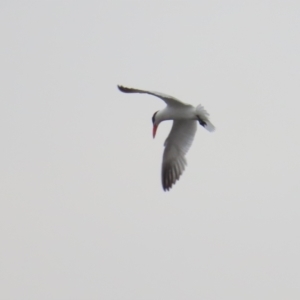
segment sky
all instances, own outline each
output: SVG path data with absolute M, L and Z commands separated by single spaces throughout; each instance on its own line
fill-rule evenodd
M 194 299 L 207 300 L 300 299 L 300 197 L 299 120 L 300 44 L 299 1 L 214 0 L 210 1 L 5 1 L 0 1 L 0 134 L 1 138 L 0 199 L 0 299 L 88 300 L 101 299 L 111 300 Z M 117 84 L 166 93 L 193 105 L 203 104 L 217 130 L 211 134 L 199 126 L 194 142 L 187 156 L 188 166 L 180 179 L 169 192 L 162 191 L 160 175 L 163 145 L 173 122 L 164 122 L 159 126 L 156 138 L 152 138 L 152 114 L 165 106 L 160 99 L 148 95 L 119 93 Z

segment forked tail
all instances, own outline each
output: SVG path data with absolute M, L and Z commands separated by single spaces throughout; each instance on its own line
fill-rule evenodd
M 198 105 L 196 108 L 196 110 L 197 118 L 200 124 L 201 125 L 210 132 L 213 132 L 215 129 L 214 125 L 211 123 L 208 117 L 209 117 L 209 115 L 202 105 Z

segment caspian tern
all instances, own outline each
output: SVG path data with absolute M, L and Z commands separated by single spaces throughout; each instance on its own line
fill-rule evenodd
M 187 164 L 185 157 L 185 155 L 188 151 L 193 141 L 197 128 L 197 122 L 206 129 L 211 132 L 215 130 L 215 128 L 208 118 L 209 115 L 206 111 L 203 106 L 199 105 L 196 107 L 186 104 L 171 96 L 156 92 L 125 87 L 118 85 L 118 89 L 122 92 L 127 93 L 139 93 L 153 95 L 163 100 L 167 106 L 162 110 L 155 112 L 152 117 L 153 129 L 153 138 L 155 137 L 158 126 L 162 121 L 173 120 L 173 125 L 169 135 L 164 144 L 165 148 L 163 156 L 162 169 L 162 184 L 164 191 L 168 191 L 176 182 L 182 174 Z

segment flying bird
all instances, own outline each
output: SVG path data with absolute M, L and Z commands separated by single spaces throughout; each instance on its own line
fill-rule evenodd
M 118 85 L 118 89 L 122 92 L 127 93 L 137 93 L 153 95 L 159 98 L 165 102 L 167 106 L 163 109 L 154 113 L 152 117 L 153 129 L 153 138 L 155 137 L 158 126 L 162 121 L 173 120 L 173 126 L 164 144 L 165 148 L 163 155 L 161 179 L 164 191 L 170 190 L 171 188 L 181 176 L 187 164 L 185 156 L 189 149 L 193 141 L 197 128 L 197 122 L 206 129 L 211 132 L 215 130 L 214 125 L 210 122 L 208 114 L 202 105 L 195 107 L 189 104 L 186 104 L 171 96 L 156 92 L 125 87 Z

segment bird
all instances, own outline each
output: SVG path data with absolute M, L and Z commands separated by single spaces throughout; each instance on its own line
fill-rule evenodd
M 166 106 L 164 109 L 155 112 L 152 117 L 153 129 L 152 133 L 154 139 L 158 127 L 161 122 L 169 120 L 173 120 L 173 124 L 170 132 L 164 144 L 165 149 L 163 155 L 161 174 L 161 178 L 162 186 L 164 191 L 169 191 L 176 182 L 177 182 L 184 171 L 187 164 L 185 156 L 192 144 L 197 130 L 198 123 L 203 127 L 210 132 L 213 132 L 215 129 L 214 125 L 210 122 L 208 113 L 201 104 L 195 107 L 189 104 L 184 103 L 174 97 L 161 93 L 145 90 L 125 87 L 121 85 L 117 85 L 119 90 L 124 93 L 136 93 L 152 95 L 159 98 L 165 102 Z

